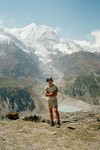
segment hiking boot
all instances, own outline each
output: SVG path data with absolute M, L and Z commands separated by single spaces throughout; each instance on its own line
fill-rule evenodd
M 51 126 L 53 127 L 54 126 L 54 122 L 52 121 L 50 125 Z
M 60 121 L 58 121 L 56 128 L 60 128 L 61 124 L 60 125 Z

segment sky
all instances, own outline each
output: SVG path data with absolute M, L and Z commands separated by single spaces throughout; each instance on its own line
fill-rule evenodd
M 75 40 L 80 43 L 84 45 L 88 45 L 89 47 L 91 37 L 96 40 L 96 34 L 92 32 L 99 31 L 100 31 L 100 0 L 0 0 L 0 25 L 11 28 L 14 27 L 18 27 L 18 28 L 26 26 L 32 23 L 34 23 L 38 25 L 45 25 L 49 26 L 53 28 L 59 28 L 59 34 L 63 37 L 68 37 L 73 40 Z

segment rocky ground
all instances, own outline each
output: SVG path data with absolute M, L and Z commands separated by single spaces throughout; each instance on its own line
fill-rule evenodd
M 20 118 L 20 119 L 14 121 L 6 119 L 2 120 L 0 120 L 0 150 L 61 150 L 59 149 L 66 150 L 100 150 L 100 114 L 89 113 L 85 113 L 81 112 L 79 113 L 69 113 L 65 114 L 65 116 L 62 114 L 60 115 L 65 117 L 61 118 L 62 125 L 61 123 L 61 128 L 56 129 L 56 124 L 54 127 L 50 127 L 46 120 L 45 124 L 41 121 L 38 122 L 26 121 Z

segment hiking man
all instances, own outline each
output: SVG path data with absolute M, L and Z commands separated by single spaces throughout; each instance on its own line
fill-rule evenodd
M 48 85 L 49 86 L 46 86 L 45 92 L 45 96 L 48 97 L 48 105 L 50 114 L 51 122 L 50 126 L 54 126 L 53 115 L 53 107 L 54 109 L 56 114 L 57 122 L 57 127 L 55 128 L 60 128 L 60 116 L 58 111 L 58 107 L 57 94 L 58 90 L 57 86 L 53 84 L 53 80 L 52 77 L 50 77 L 47 79 Z

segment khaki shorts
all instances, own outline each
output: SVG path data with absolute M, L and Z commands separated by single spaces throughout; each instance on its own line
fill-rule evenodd
M 58 105 L 57 99 L 53 99 L 55 100 L 48 100 L 48 105 L 49 109 L 51 109 L 59 106 Z

